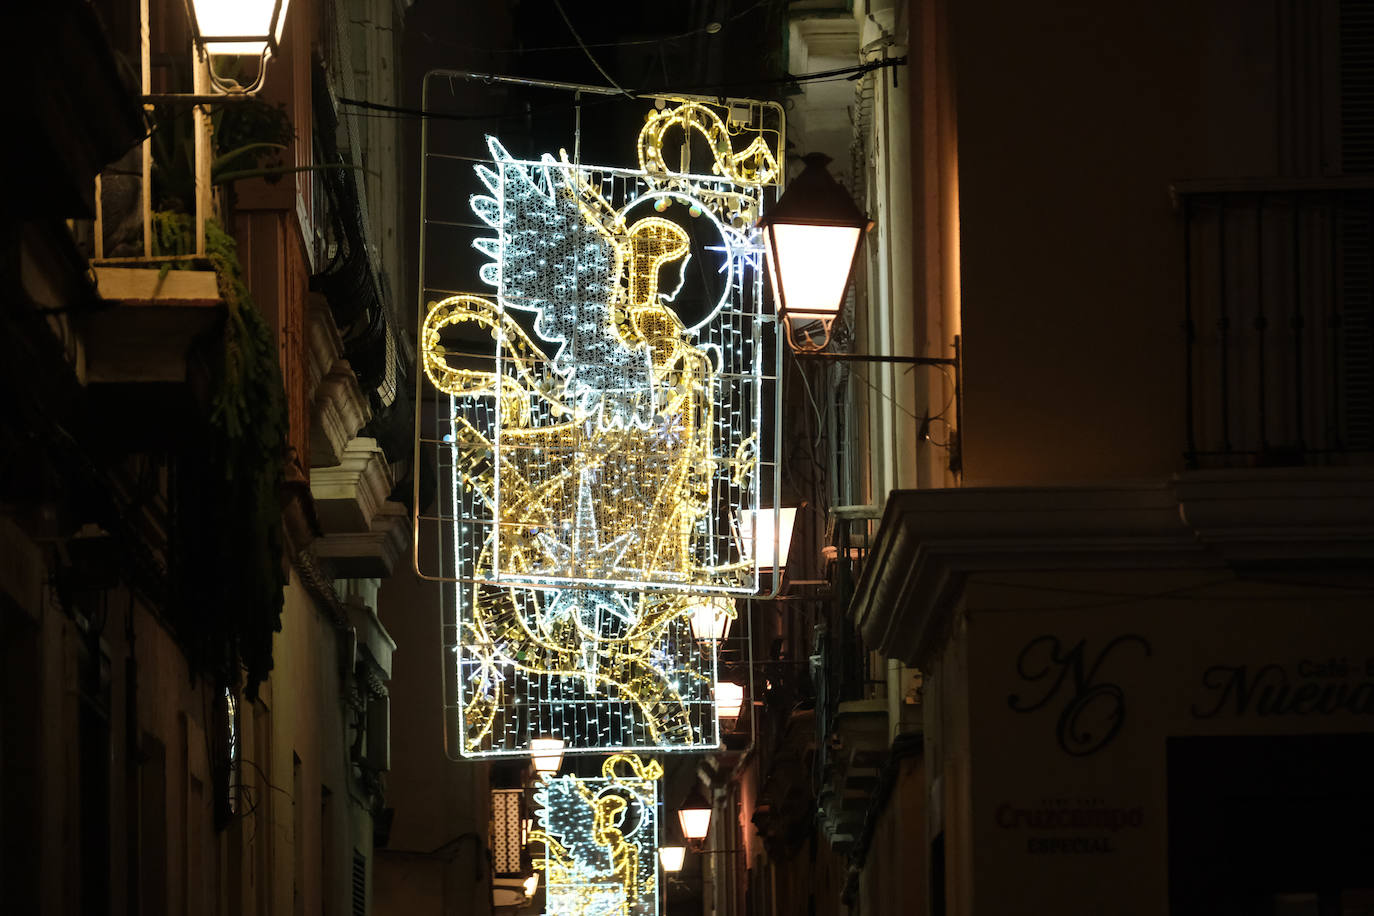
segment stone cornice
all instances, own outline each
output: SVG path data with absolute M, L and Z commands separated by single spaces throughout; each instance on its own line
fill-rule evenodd
M 1021 487 L 899 491 L 892 494 L 848 611 L 867 644 L 910 665 L 927 661 L 950 626 L 969 574 L 999 571 L 1062 570 L 1222 569 L 1369 568 L 1374 560 L 1374 469 L 1346 468 L 1190 472 L 1162 482 L 1073 487 Z
M 344 578 L 384 578 L 390 575 L 397 562 L 407 554 L 411 532 L 409 512 L 401 503 L 386 500 L 374 511 L 368 531 L 329 533 L 315 542 L 314 549 L 320 557 L 328 560 L 338 575 Z
M 337 466 L 313 469 L 311 473 L 311 490 L 315 500 L 317 514 L 325 534 L 352 533 L 365 533 L 371 530 L 374 515 L 387 500 L 395 483 L 385 455 L 374 438 L 358 437 L 348 443 Z

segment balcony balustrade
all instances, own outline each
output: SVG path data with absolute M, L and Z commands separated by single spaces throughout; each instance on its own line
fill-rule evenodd
M 1184 219 L 1187 464 L 1191 468 L 1369 464 L 1374 457 L 1374 180 L 1338 182 L 1179 184 L 1173 189 Z

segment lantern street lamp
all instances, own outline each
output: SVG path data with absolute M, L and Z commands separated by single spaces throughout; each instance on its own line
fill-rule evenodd
M 743 703 L 744 689 L 742 685 L 735 683 L 722 681 L 716 685 L 716 703 L 718 716 L 722 719 L 737 719 L 740 714 Z
M 692 607 L 689 623 L 694 637 L 699 640 L 718 642 L 726 638 L 730 625 L 736 615 L 731 600 L 717 597 L 699 599 Z
M 694 787 L 692 792 L 679 810 L 678 815 L 684 837 L 692 844 L 698 846 L 704 841 L 709 831 L 712 812 L 710 804 L 702 794 L 699 787 Z
M 737 519 L 738 542 L 741 555 L 744 559 L 754 559 L 759 570 L 771 572 L 786 566 L 797 512 L 796 507 L 774 508 L 761 508 L 754 512 L 740 512 Z
M 268 59 L 278 52 L 282 41 L 289 0 L 186 0 L 193 39 L 198 47 L 209 59 L 209 74 L 211 82 L 222 92 L 253 94 L 263 85 Z M 253 80 L 245 86 L 228 77 L 215 73 L 214 57 L 257 57 L 259 62 L 257 72 Z
M 686 850 L 685 846 L 664 846 L 659 848 L 659 856 L 662 867 L 665 872 L 672 873 L 680 872 L 684 865 Z
M 550 737 L 531 738 L 530 749 L 533 764 L 536 774 L 540 776 L 553 776 L 560 770 L 565 745 L 561 738 Z
M 790 347 L 800 352 L 822 351 L 829 343 L 832 325 L 838 316 L 864 233 L 873 225 L 858 208 L 848 193 L 830 174 L 826 166 L 831 159 L 820 152 L 804 156 L 805 168 L 758 224 L 763 233 L 770 281 Z M 799 326 L 821 325 L 820 332 L 806 331 L 800 341 L 793 336 Z

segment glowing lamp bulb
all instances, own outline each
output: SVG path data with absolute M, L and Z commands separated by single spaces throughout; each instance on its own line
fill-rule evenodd
M 532 898 L 537 890 L 539 878 L 537 873 L 533 873 L 522 881 L 524 894 L 526 898 Z

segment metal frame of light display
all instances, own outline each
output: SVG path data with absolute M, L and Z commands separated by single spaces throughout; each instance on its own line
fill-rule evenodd
M 545 916 L 657 916 L 659 909 L 659 788 L 663 770 L 657 761 L 644 762 L 635 755 L 617 754 L 603 762 L 601 778 L 579 778 L 571 775 L 548 778 L 538 785 L 535 793 L 537 828 L 530 833 L 531 844 L 543 844 L 544 855 L 533 859 L 534 868 L 545 872 Z
M 446 582 L 445 644 L 457 658 L 448 671 L 450 750 L 466 756 L 522 755 L 536 736 L 560 737 L 568 754 L 622 750 L 697 750 L 718 746 L 715 645 L 692 638 L 689 619 L 701 600 L 755 595 L 762 579 L 740 529 L 755 530 L 761 491 L 777 492 L 777 441 L 766 428 L 777 429 L 781 340 L 765 299 L 761 240 L 754 226 L 777 183 L 783 139 L 781 107 L 772 103 L 675 99 L 649 111 L 632 152 L 640 168 L 589 166 L 566 154 L 519 160 L 489 136 L 490 163 L 463 166 L 475 188 L 468 198 L 482 292 L 429 281 L 423 261 L 418 406 L 437 394 L 439 409 L 416 455 L 428 444 L 440 473 L 438 514 L 416 518 L 416 532 L 434 522 L 442 548 L 428 570 L 416 555 L 420 575 Z M 712 274 L 719 290 L 702 314 L 680 315 L 673 301 L 690 268 Z M 664 153 L 668 139 L 706 144 L 711 174 L 669 168 Z M 421 249 L 432 257 L 443 248 L 425 235 Z M 433 159 L 425 121 L 425 182 Z M 439 221 L 422 212 L 422 232 Z

